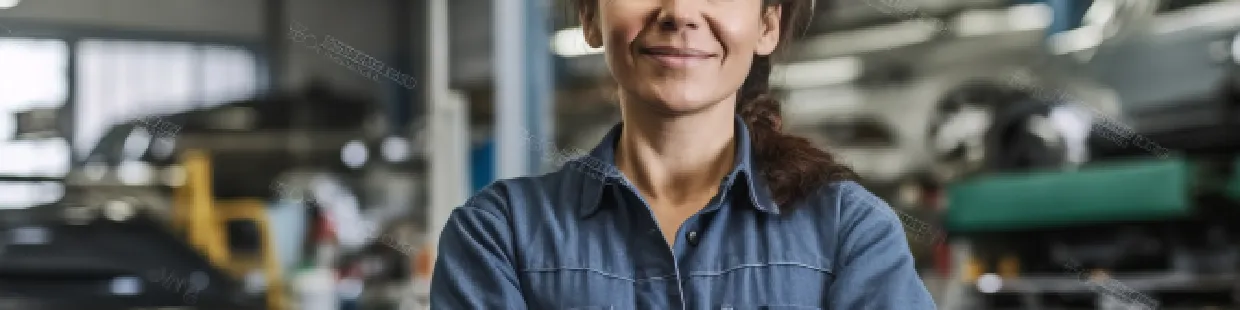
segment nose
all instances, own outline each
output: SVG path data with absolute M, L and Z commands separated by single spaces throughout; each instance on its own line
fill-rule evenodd
M 704 23 L 701 0 L 663 0 L 656 21 L 660 30 L 671 32 L 683 30 L 695 30 L 701 27 Z

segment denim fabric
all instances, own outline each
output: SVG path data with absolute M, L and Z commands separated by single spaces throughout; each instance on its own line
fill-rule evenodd
M 853 181 L 829 183 L 794 209 L 782 210 L 772 202 L 769 190 L 751 162 L 749 134 L 743 122 L 737 119 L 737 165 L 721 183 L 721 190 L 705 209 L 688 219 L 676 233 L 675 247 L 669 247 L 650 210 L 636 190 L 614 166 L 614 148 L 622 124 L 615 127 L 590 155 L 567 162 L 561 170 L 541 176 L 510 179 L 493 183 L 454 210 L 441 235 L 431 291 L 432 309 L 913 309 L 936 309 L 931 297 L 917 275 L 900 220 L 887 205 Z

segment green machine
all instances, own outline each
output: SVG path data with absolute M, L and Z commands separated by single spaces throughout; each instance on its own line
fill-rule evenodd
M 1190 197 L 1196 173 L 1188 162 L 1177 159 L 1144 161 L 1105 165 L 1071 172 L 1044 172 L 990 176 L 956 184 L 950 188 L 947 222 L 948 229 L 954 232 L 978 232 L 1051 227 L 1070 224 L 1149 220 L 1188 216 L 1192 213 Z
M 987 305 L 980 308 L 1029 307 L 1089 307 L 1099 305 L 1100 295 L 1130 306 L 1182 306 L 1235 305 L 1236 291 L 1240 286 L 1240 177 L 1240 159 L 1174 158 L 1101 162 L 1073 171 L 1046 171 L 984 175 L 954 184 L 948 190 L 949 207 L 944 220 L 958 253 L 957 257 L 964 283 L 979 286 L 973 293 Z M 1106 291 L 1122 288 L 1124 292 Z

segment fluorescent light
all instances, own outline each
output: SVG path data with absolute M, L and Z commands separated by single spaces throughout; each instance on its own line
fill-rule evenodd
M 855 87 L 843 85 L 800 89 L 788 92 L 784 107 L 786 120 L 793 123 L 819 124 L 824 118 L 837 117 L 843 115 L 855 114 L 864 109 L 865 95 Z
M 1007 15 L 1009 30 L 1014 31 L 1040 30 L 1049 27 L 1053 20 L 1053 9 L 1044 3 L 1017 5 L 1013 6 L 1007 10 Z
M 1081 51 L 1096 47 L 1103 41 L 1103 27 L 1100 25 L 1088 25 L 1076 29 L 1055 34 L 1049 38 L 1049 46 L 1053 54 L 1058 55 L 1063 55 Z
M 1002 10 L 986 10 L 980 9 L 967 11 L 961 14 L 953 21 L 956 25 L 957 33 L 962 36 L 976 36 L 997 34 L 1007 32 L 1024 31 L 1045 29 L 1051 24 L 1053 17 L 1052 9 L 1044 3 L 1018 5 Z
M 553 51 L 558 55 L 566 57 L 574 57 L 593 54 L 598 54 L 603 52 L 603 48 L 594 48 L 589 46 L 585 39 L 584 32 L 581 27 L 575 27 L 558 31 L 554 34 L 551 42 Z
M 807 39 L 805 44 L 813 55 L 829 56 L 848 55 L 897 48 L 925 42 L 939 34 L 944 28 L 942 23 L 936 19 L 917 19 L 907 21 L 849 31 L 836 32 L 812 38 Z
M 1233 40 L 1231 47 L 1231 52 L 1233 61 L 1240 65 L 1240 33 L 1237 33 L 1236 37 Z
M 961 14 L 954 20 L 955 28 L 959 36 L 976 36 L 989 35 L 1006 32 L 1010 21 L 1008 20 L 1009 16 L 1004 11 L 996 10 L 982 10 L 970 10 Z
M 795 63 L 784 65 L 778 65 L 773 68 L 773 83 L 786 88 L 800 88 L 831 85 L 847 83 L 854 81 L 861 75 L 863 68 L 863 62 L 855 56 L 833 58 Z
M 14 7 L 19 4 L 22 0 L 0 0 L 0 9 L 6 9 Z

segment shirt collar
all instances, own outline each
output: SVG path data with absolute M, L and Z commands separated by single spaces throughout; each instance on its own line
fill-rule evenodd
M 612 128 L 597 146 L 586 155 L 568 162 L 562 169 L 571 169 L 567 172 L 582 176 L 582 193 L 581 200 L 582 216 L 592 215 L 602 204 L 602 199 L 608 186 L 625 183 L 621 172 L 616 168 L 614 155 L 623 124 L 619 123 Z M 735 119 L 736 155 L 736 165 L 723 181 L 724 188 L 729 191 L 737 189 L 736 180 L 740 179 L 751 206 L 760 211 L 773 214 L 779 214 L 778 206 L 772 200 L 770 190 L 753 160 L 751 139 L 745 123 L 738 115 Z

